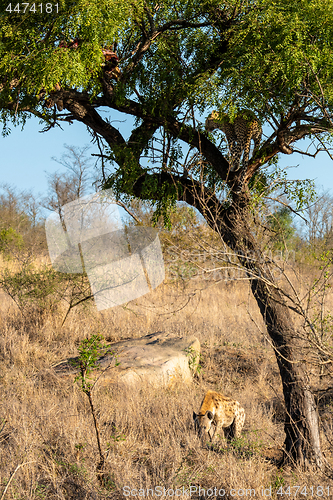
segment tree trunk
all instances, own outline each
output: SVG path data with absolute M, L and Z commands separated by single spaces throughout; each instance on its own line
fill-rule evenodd
M 274 284 L 274 279 L 270 271 L 269 264 L 265 263 L 260 246 L 253 237 L 247 223 L 249 219 L 246 200 L 228 212 L 228 217 L 224 217 L 222 235 L 224 240 L 240 257 L 241 262 L 248 271 L 251 278 L 251 288 L 265 323 L 273 345 L 282 381 L 286 412 L 285 429 L 284 460 L 295 463 L 304 469 L 310 463 L 315 463 L 318 467 L 322 467 L 324 460 L 320 447 L 318 414 L 314 397 L 310 389 L 309 379 L 299 362 L 295 359 L 293 348 L 296 332 L 290 312 L 282 294 Z
M 300 364 L 293 356 L 293 340 L 296 336 L 291 316 L 287 305 L 283 304 L 283 297 L 274 288 L 258 280 L 252 280 L 251 287 L 266 324 L 268 334 L 272 340 L 281 377 L 286 409 L 284 455 L 285 461 L 292 461 L 304 469 L 310 463 L 314 463 L 321 468 L 323 464 L 323 458 L 320 445 L 318 414 L 314 397 L 310 389 L 308 376 Z

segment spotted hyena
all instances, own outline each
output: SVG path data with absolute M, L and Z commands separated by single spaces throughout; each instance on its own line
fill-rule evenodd
M 193 411 L 193 417 L 196 431 L 200 438 L 206 439 L 207 435 L 212 442 L 215 434 L 225 438 L 239 438 L 243 427 L 245 419 L 245 412 L 238 401 L 234 400 L 214 391 L 209 390 L 206 394 L 202 402 L 200 410 L 198 414 Z

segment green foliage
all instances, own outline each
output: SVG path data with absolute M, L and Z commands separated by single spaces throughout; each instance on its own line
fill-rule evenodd
M 139 192 L 141 198 L 150 201 L 155 210 L 153 221 L 155 225 L 161 216 L 166 227 L 171 227 L 171 214 L 177 199 L 184 199 L 184 189 L 179 179 L 193 179 L 210 191 L 211 199 L 225 195 L 226 202 L 221 208 L 228 209 L 233 201 L 233 185 L 222 156 L 226 149 L 213 141 L 212 135 L 204 132 L 198 116 L 213 105 L 233 118 L 240 109 L 246 109 L 264 124 L 285 122 L 291 130 L 302 122 L 310 135 L 312 125 L 321 124 L 315 136 L 325 142 L 332 127 L 317 103 L 324 102 L 327 112 L 333 111 L 333 46 L 333 13 L 328 0 L 299 0 L 295 2 L 262 0 L 258 2 L 229 0 L 222 4 L 216 0 L 167 1 L 161 4 L 151 1 L 135 0 L 129 3 L 118 0 L 80 0 L 74 4 L 67 0 L 60 0 L 58 14 L 4 14 L 0 19 L 0 76 L 0 106 L 6 134 L 6 116 L 14 121 L 24 120 L 26 111 L 33 112 L 48 124 L 54 125 L 54 110 L 48 109 L 45 101 L 58 83 L 62 89 L 76 91 L 71 94 L 67 117 L 56 119 L 82 120 L 82 110 L 77 114 L 70 109 L 76 97 L 84 109 L 85 122 L 90 127 L 107 142 L 107 155 L 116 170 L 105 182 L 104 188 L 112 187 L 117 196 L 134 196 Z M 255 208 L 264 196 L 279 188 L 299 210 L 312 199 L 310 181 L 289 181 L 280 170 L 279 182 L 264 172 L 256 173 L 250 183 Z M 123 76 L 106 89 L 101 66 L 103 62 L 102 48 L 116 43 L 120 60 L 119 65 Z M 126 140 L 109 119 L 96 115 L 98 108 L 106 106 L 132 116 L 135 120 L 130 136 Z M 257 155 L 262 167 L 277 161 L 276 136 L 273 132 L 270 140 L 273 151 L 268 148 Z M 290 118 L 289 108 L 296 109 L 305 94 L 308 115 Z M 78 38 L 78 47 L 73 50 L 60 45 Z M 196 198 L 202 197 L 202 191 L 196 188 Z
M 96 334 L 88 338 L 83 340 L 78 347 L 79 355 L 78 359 L 75 362 L 73 361 L 74 366 L 79 366 L 80 370 L 80 374 L 75 379 L 75 381 L 79 381 L 81 386 L 82 391 L 86 394 L 90 394 L 95 384 L 91 379 L 91 374 L 93 370 L 98 370 L 99 368 L 97 361 L 99 357 L 105 355 L 108 351 L 110 355 L 115 354 L 108 350 L 108 345 L 106 344 L 104 338 L 100 335 Z M 120 365 L 117 361 L 115 366 Z
M 22 312 L 33 303 L 43 310 L 49 309 L 57 303 L 61 298 L 61 293 L 60 291 L 64 275 L 48 267 L 42 268 L 38 270 L 31 266 L 27 266 L 16 272 L 6 269 L 2 270 L 0 278 L 0 285 L 4 290 L 16 303 Z
M 288 180 L 286 171 L 278 169 L 279 178 L 277 179 L 276 186 L 277 189 L 281 188 L 283 193 L 288 197 L 288 199 L 294 202 L 296 210 L 301 210 L 306 207 L 314 201 L 317 197 L 315 188 L 314 181 L 309 179 L 299 180 Z
M 197 266 L 191 262 L 184 261 L 181 259 L 174 261 L 170 264 L 169 269 L 170 274 L 172 278 L 176 281 L 180 279 L 184 281 L 189 280 L 197 275 L 198 271 Z
M 69 303 L 69 308 L 62 323 L 63 325 L 71 309 L 80 304 L 85 303 L 92 298 L 89 281 L 86 276 L 78 274 L 61 273 L 48 266 L 36 266 L 28 264 L 21 266 L 20 271 L 12 270 L 6 268 L 2 269 L 0 275 L 0 287 L 12 298 L 19 308 L 24 317 L 34 311 L 36 318 L 39 314 L 39 320 L 47 313 L 54 313 L 59 310 L 59 307 L 62 301 Z
M 44 483 L 37 483 L 34 487 L 34 492 L 35 498 L 39 499 L 43 499 L 47 498 L 48 494 L 48 486 L 43 484 Z
M 39 251 L 45 249 L 46 245 L 45 231 L 42 227 L 38 203 L 32 193 L 24 191 L 20 193 L 10 186 L 5 184 L 0 187 L 0 251 L 6 260 L 13 260 L 21 263 L 31 261 L 33 256 Z
M 297 180 L 288 179 L 286 170 L 278 166 L 278 159 L 276 156 L 274 162 L 271 162 L 272 168 L 265 171 L 258 171 L 251 179 L 249 183 L 249 188 L 251 189 L 252 207 L 256 208 L 264 206 L 267 199 L 273 198 L 276 200 L 282 197 L 286 197 L 293 205 L 296 211 L 301 211 L 316 200 L 317 196 L 314 181 L 310 179 Z
M 223 102 L 227 105 L 241 104 L 243 100 L 252 103 L 253 108 L 264 111 L 268 101 L 272 113 L 283 113 L 286 105 L 294 99 L 295 95 L 305 86 L 312 88 L 314 95 L 321 95 L 321 90 L 316 76 L 320 67 L 320 80 L 324 93 L 324 98 L 331 109 L 333 101 L 332 73 L 333 67 L 332 53 L 333 33 L 333 18 L 330 0 L 300 0 L 291 3 L 286 0 L 275 2 L 264 0 L 255 6 L 252 5 L 242 22 L 234 29 L 230 38 L 230 58 L 224 60 L 218 83 L 223 84 L 227 75 L 230 83 L 225 90 Z
M 274 491 L 278 489 L 285 484 L 285 480 L 282 474 L 283 474 L 283 470 L 281 469 L 282 470 L 278 471 L 273 475 L 271 483 L 272 488 Z
M 202 371 L 202 367 L 200 363 L 203 359 L 201 354 L 192 347 L 190 347 L 184 350 L 188 358 L 188 362 L 190 370 L 191 370 L 195 376 L 195 374 L 200 375 Z
M 250 458 L 256 455 L 260 455 L 264 446 L 264 444 L 261 439 L 257 439 L 253 440 L 247 435 L 242 435 L 241 437 L 232 439 L 228 442 L 225 441 L 223 436 L 222 446 L 217 440 L 211 445 L 212 449 L 222 454 L 225 454 L 231 452 L 238 458 Z M 256 431 L 252 431 L 252 433 L 256 434 Z
M 0 48 L 0 74 L 7 74 L 9 78 L 19 75 L 27 92 L 27 96 L 19 97 L 23 100 L 30 96 L 29 101 L 43 89 L 50 92 L 57 83 L 71 87 L 98 90 L 96 77 L 103 59 L 101 47 L 112 44 L 118 37 L 128 29 L 128 21 L 130 17 L 131 5 L 115 0 L 103 0 L 102 2 L 81 0 L 74 2 L 66 0 L 60 0 L 59 5 L 59 12 L 46 13 L 38 11 L 34 14 L 28 13 L 2 13 L 0 21 L 0 34 L 2 42 Z M 58 46 L 62 40 L 69 41 L 76 37 L 83 41 L 77 50 L 68 50 Z M 13 95 L 7 87 L 5 94 L 13 99 L 18 97 L 17 93 Z
M 75 463 L 71 463 L 65 460 L 61 457 L 58 457 L 55 453 L 53 457 L 54 464 L 55 463 L 59 468 L 61 473 L 64 474 L 68 473 L 73 476 L 80 477 L 86 480 L 87 478 L 88 472 L 84 466 L 80 466 Z
M 254 212 L 258 212 L 257 211 L 265 206 L 265 197 L 269 194 L 270 190 L 269 180 L 267 174 L 259 171 L 255 173 L 252 177 L 249 182 L 249 187 L 251 195 L 251 207 Z
M 173 26 L 170 30 L 162 30 L 154 38 L 145 57 L 141 58 L 133 73 L 129 71 L 126 85 L 116 89 L 120 102 L 133 94 L 134 87 L 142 95 L 151 115 L 165 116 L 176 114 L 189 105 L 195 105 L 201 111 L 214 104 L 231 112 L 247 104 L 264 116 L 273 113 L 281 113 L 305 85 L 312 90 L 314 95 L 322 95 L 316 76 L 320 67 L 320 80 L 326 102 L 331 106 L 333 91 L 331 76 L 332 66 L 333 15 L 329 0 L 300 0 L 296 2 L 260 0 L 257 4 L 249 0 L 239 7 L 239 2 L 229 0 L 222 5 L 215 0 L 197 0 L 185 3 L 165 1 L 162 6 L 150 1 L 123 2 L 119 0 L 88 1 L 82 0 L 75 2 L 60 0 L 58 13 L 15 14 L 3 13 L 0 22 L 1 45 L 0 50 L 0 74 L 7 75 L 8 81 L 19 76 L 21 86 L 12 91 L 8 85 L 1 93 L 1 101 L 4 105 L 8 101 L 38 106 L 36 97 L 42 89 L 50 93 L 58 82 L 65 88 L 83 89 L 96 96 L 101 90 L 99 77 L 103 57 L 100 48 L 117 41 L 124 58 L 124 69 L 132 67 L 131 55 L 142 37 L 153 26 Z M 76 50 L 68 50 L 58 46 L 62 40 L 68 41 L 79 37 L 80 43 Z M 175 20 L 187 21 L 192 25 L 182 30 L 180 24 L 173 25 Z M 228 54 L 221 49 L 228 43 Z M 20 112 L 10 114 L 15 120 Z
M 282 207 L 268 217 L 268 225 L 274 233 L 272 238 L 273 242 L 273 248 L 279 250 L 283 250 L 291 241 L 294 235 L 296 230 L 293 224 L 293 218 L 290 211 L 287 207 Z
M 7 253 L 12 249 L 16 249 L 20 250 L 22 249 L 24 245 L 24 241 L 22 235 L 20 234 L 11 227 L 7 229 L 2 229 L 0 232 L 0 252 Z
M 250 440 L 248 436 L 242 436 L 238 438 L 234 438 L 231 442 L 231 448 L 236 456 L 239 458 L 249 458 L 255 455 L 261 454 L 264 444 L 260 439 L 254 441 Z
M 175 208 L 176 202 L 176 196 L 168 196 L 162 198 L 156 202 L 156 208 L 152 218 L 152 222 L 154 227 L 157 225 L 158 221 L 161 216 L 163 217 L 164 226 L 169 229 L 172 227 L 170 214 L 171 210 Z M 163 189 L 162 192 L 163 194 Z
M 119 430 L 115 428 L 113 433 L 110 437 L 112 441 L 112 442 L 107 443 L 108 448 L 111 448 L 114 443 L 118 442 L 122 442 L 126 440 L 126 435 L 124 434 Z
M 309 288 L 307 300 L 310 306 L 306 323 L 307 336 L 312 345 L 319 347 L 322 356 L 326 359 L 332 360 L 333 354 L 333 346 L 332 342 L 333 336 L 333 317 L 330 311 L 327 310 L 326 300 L 327 296 L 332 291 L 333 261 L 333 255 L 332 250 L 323 252 L 315 261 L 316 268 L 319 263 L 319 272 L 312 282 L 312 286 Z

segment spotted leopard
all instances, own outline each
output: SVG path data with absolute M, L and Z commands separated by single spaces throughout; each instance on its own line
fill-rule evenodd
M 205 127 L 207 131 L 212 131 L 216 129 L 219 129 L 225 133 L 228 142 L 230 158 L 230 171 L 237 171 L 242 167 L 246 169 L 249 159 L 251 140 L 255 141 L 252 156 L 256 153 L 259 148 L 262 135 L 262 128 L 257 118 L 253 112 L 249 110 L 241 110 L 232 122 L 226 113 L 218 113 L 217 111 L 213 111 L 206 120 Z M 241 162 L 242 153 L 243 154 L 242 165 Z

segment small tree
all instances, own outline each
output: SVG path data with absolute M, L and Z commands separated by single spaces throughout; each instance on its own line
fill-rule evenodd
M 91 413 L 93 420 L 99 456 L 99 461 L 96 467 L 97 475 L 98 479 L 104 484 L 103 471 L 105 460 L 105 455 L 102 448 L 99 426 L 92 394 L 95 387 L 100 377 L 97 377 L 93 380 L 91 380 L 93 370 L 98 370 L 100 367 L 97 362 L 99 357 L 107 354 L 115 356 L 115 362 L 114 366 L 118 366 L 119 364 L 114 352 L 109 350 L 108 346 L 101 335 L 93 335 L 93 336 L 82 341 L 78 349 L 80 356 L 73 362 L 74 366 L 79 367 L 80 373 L 75 379 L 76 382 L 79 382 L 81 389 L 88 399 Z M 108 366 L 104 371 L 110 367 Z

